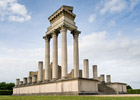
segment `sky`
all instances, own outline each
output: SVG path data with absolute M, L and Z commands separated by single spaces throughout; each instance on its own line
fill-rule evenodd
M 16 78 L 24 79 L 22 77 L 27 77 L 30 71 L 34 71 L 38 70 L 38 61 L 44 61 L 45 57 L 45 42 L 43 38 L 42 38 L 50 25 L 48 18 L 53 13 L 59 8 L 63 5 L 73 6 L 74 8 L 73 13 L 77 14 L 76 15 L 75 22 L 78 29 L 81 33 L 79 36 L 79 60 L 80 69 L 83 69 L 83 59 L 89 59 L 89 63 L 90 77 L 93 77 L 92 70 L 92 65 L 98 65 L 98 75 L 103 74 L 107 75 L 111 75 L 111 82 L 121 82 L 126 83 L 136 89 L 140 89 L 140 25 L 140 0 L 0 0 L 0 82 L 15 82 Z M 72 35 L 69 30 L 67 33 L 68 55 L 68 72 L 70 72 L 73 67 L 73 39 Z M 61 66 L 61 34 L 59 34 L 58 39 L 58 62 Z M 51 62 L 52 60 L 52 38 L 51 40 Z

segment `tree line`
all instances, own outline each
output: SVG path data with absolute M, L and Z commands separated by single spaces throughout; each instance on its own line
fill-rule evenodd
M 13 88 L 15 85 L 16 84 L 12 83 L 1 82 L 0 85 L 0 90 L 13 90 Z

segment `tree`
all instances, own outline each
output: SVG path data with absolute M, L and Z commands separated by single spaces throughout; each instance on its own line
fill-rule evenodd
M 127 85 L 127 89 L 131 89 L 133 88 L 129 85 Z
M 1 82 L 0 85 L 0 90 L 12 90 L 15 85 L 16 84 L 12 83 Z

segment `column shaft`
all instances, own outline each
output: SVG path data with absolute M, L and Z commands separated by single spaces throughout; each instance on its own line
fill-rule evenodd
M 23 84 L 26 85 L 27 83 L 27 78 L 25 76 L 23 79 Z
M 106 75 L 106 79 L 107 83 L 111 83 L 111 75 Z
M 46 37 L 45 38 L 45 81 L 49 81 L 50 79 L 50 37 L 48 36 Z
M 98 79 L 98 74 L 97 69 L 97 65 L 93 65 L 93 79 Z
M 38 82 L 42 82 L 43 80 L 43 63 L 44 62 L 40 61 L 38 63 Z
M 67 30 L 65 26 L 63 26 L 61 30 L 62 34 L 62 41 L 61 54 L 61 62 L 62 68 L 61 73 L 62 71 L 62 76 L 61 77 L 65 79 L 66 77 L 67 79 Z
M 32 81 L 33 85 L 35 83 L 37 83 L 37 75 L 33 75 Z
M 23 81 L 19 81 L 19 84 L 20 86 L 23 85 Z
M 32 83 L 32 77 L 28 77 L 27 79 L 27 83 L 30 84 Z
M 53 80 L 59 79 L 58 78 L 58 52 L 57 39 L 57 34 L 54 32 L 52 36 L 53 36 L 53 62 L 52 75 Z
M 104 74 L 100 75 L 100 82 L 105 82 L 104 75 L 102 75 Z
M 73 47 L 74 45 L 73 50 L 73 57 L 74 71 L 74 78 L 80 77 L 79 76 L 79 52 L 78 39 L 78 35 L 80 35 L 76 32 L 74 33 L 73 34 Z
M 16 79 L 16 86 L 19 86 L 19 83 L 20 79 Z
M 88 59 L 84 59 L 84 78 L 89 78 L 89 64 Z

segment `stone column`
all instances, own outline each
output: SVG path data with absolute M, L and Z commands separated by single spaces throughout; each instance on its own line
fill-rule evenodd
M 98 79 L 98 74 L 97 69 L 97 65 L 93 65 L 93 79 Z
M 45 80 L 47 83 L 50 79 L 50 38 L 52 37 L 48 36 L 46 36 L 42 38 L 46 39 L 45 40 Z
M 19 84 L 20 86 L 23 85 L 23 81 L 19 81 Z
M 89 78 L 89 64 L 88 59 L 84 59 L 84 78 Z
M 37 83 L 37 75 L 33 75 L 32 81 L 33 85 L 35 83 Z
M 23 84 L 26 85 L 27 83 L 27 78 L 25 76 L 23 79 Z
M 32 83 L 32 77 L 28 77 L 27 79 L 27 83 L 30 84 Z
M 40 61 L 38 63 L 38 81 L 39 83 L 43 82 L 43 63 L 44 62 Z
M 52 74 L 52 78 L 53 80 L 57 80 L 58 78 L 58 50 L 57 37 L 58 34 L 55 32 L 52 34 L 53 40 L 53 61 Z
M 111 75 L 106 75 L 106 79 L 107 83 L 111 83 Z
M 19 83 L 20 79 L 16 79 L 16 86 L 19 86 Z
M 80 77 L 79 76 L 79 48 L 78 41 L 78 37 L 80 33 L 79 31 L 74 31 L 72 32 L 73 36 L 73 58 L 74 72 L 74 78 Z
M 100 75 L 100 83 L 103 84 L 105 83 L 104 74 Z
M 62 36 L 62 40 L 61 53 L 61 59 L 62 71 L 61 69 L 62 77 L 61 75 L 62 79 L 68 78 L 67 77 L 67 28 L 64 26 L 62 26 L 61 31 Z

